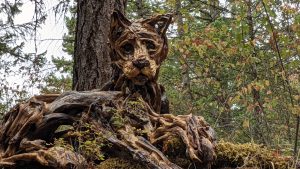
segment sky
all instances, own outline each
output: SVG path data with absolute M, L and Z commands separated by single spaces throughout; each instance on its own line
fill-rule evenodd
M 45 10 L 47 14 L 47 17 L 46 21 L 38 31 L 37 37 L 38 41 L 38 53 L 45 52 L 43 51 L 47 50 L 47 56 L 56 55 L 64 55 L 64 52 L 62 50 L 62 41 L 60 40 L 49 40 L 52 39 L 62 39 L 63 34 L 67 32 L 67 30 L 64 23 L 63 17 L 56 17 L 55 19 L 55 15 L 52 9 L 57 3 L 58 5 L 58 0 L 45 0 L 45 5 L 46 9 Z M 22 13 L 16 16 L 15 21 L 16 24 L 21 23 L 32 21 L 34 14 L 34 4 L 30 1 L 26 1 L 21 9 Z M 27 42 L 25 48 L 24 47 L 25 52 L 30 52 L 34 53 L 35 52 L 34 47 L 34 42 L 32 39 L 32 37 L 28 37 Z
M 59 0 L 44 0 L 45 6 L 45 10 L 47 14 L 47 18 L 44 24 L 38 29 L 37 36 L 37 48 L 38 54 L 47 51 L 46 57 L 50 60 L 52 56 L 63 56 L 67 58 L 69 57 L 62 49 L 62 36 L 67 33 L 67 29 L 65 25 L 63 16 L 56 16 L 52 9 L 54 6 L 58 4 Z M 19 24 L 29 22 L 33 20 L 34 12 L 34 3 L 29 0 L 24 0 L 24 3 L 21 9 L 21 13 L 15 17 L 15 24 Z M 26 37 L 26 42 L 23 51 L 26 53 L 35 53 L 35 45 L 33 37 Z M 9 84 L 14 86 L 18 85 L 22 86 L 22 85 L 28 78 L 19 76 L 21 75 L 12 76 L 8 77 Z M 39 94 L 39 90 L 35 87 L 30 87 L 32 88 L 28 89 L 29 95 Z

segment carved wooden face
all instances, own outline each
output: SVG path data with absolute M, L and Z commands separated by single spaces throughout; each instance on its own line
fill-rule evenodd
M 128 21 L 122 14 L 118 12 L 113 13 L 112 21 L 110 39 L 111 46 L 113 51 L 112 58 L 113 63 L 119 67 L 123 72 L 126 77 L 131 80 L 134 84 L 139 85 L 144 85 L 148 81 L 156 81 L 161 63 L 166 57 L 168 50 L 167 43 L 167 39 L 165 34 L 168 26 L 171 20 L 171 16 L 167 15 L 159 15 L 149 19 L 132 22 Z

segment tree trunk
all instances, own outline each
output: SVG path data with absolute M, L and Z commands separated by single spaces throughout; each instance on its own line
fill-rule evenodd
M 186 99 L 192 99 L 191 86 L 189 74 L 189 69 L 188 60 L 184 54 L 182 57 L 182 58 L 184 61 L 181 65 L 182 82 L 183 90 L 186 91 L 187 95 L 186 94 Z M 179 37 L 181 38 L 183 37 L 185 32 L 183 28 L 184 24 L 183 17 L 182 13 L 180 11 L 182 8 L 182 4 L 181 6 L 182 0 L 176 0 L 175 3 L 175 10 L 177 14 L 177 23 L 178 27 L 177 28 L 177 32 Z
M 137 14 L 139 18 L 143 18 L 145 14 L 145 13 L 144 9 L 145 11 L 143 0 L 136 0 L 135 4 L 137 9 Z
M 263 106 L 264 102 L 261 98 L 261 94 L 259 90 L 254 87 L 256 86 L 252 86 L 252 93 L 254 109 L 254 119 L 255 117 L 257 123 L 254 127 L 254 136 L 256 136 L 257 140 L 261 140 L 264 144 L 270 145 L 270 139 L 271 141 L 269 133 L 271 132 L 269 128 L 270 128 L 266 118 L 265 117 L 266 113 Z M 247 22 L 249 29 L 249 40 L 251 43 L 253 50 L 252 58 L 253 57 L 258 57 L 257 50 L 257 46 L 253 43 L 256 37 L 255 32 L 255 23 L 253 19 L 253 4 L 252 0 L 247 0 Z M 259 81 L 259 78 L 257 68 L 257 64 L 255 63 L 250 64 L 252 80 L 253 82 L 258 81 Z M 265 129 L 262 127 L 265 127 L 266 131 L 262 130 Z
M 77 23 L 76 27 L 75 48 L 74 57 L 73 78 L 73 82 L 72 86 L 73 90 L 81 91 L 94 89 L 99 88 L 106 82 L 109 80 L 111 73 L 111 69 L 109 53 L 109 47 L 108 38 L 110 27 L 111 15 L 114 9 L 120 10 L 123 14 L 126 6 L 126 0 L 78 0 L 77 9 Z

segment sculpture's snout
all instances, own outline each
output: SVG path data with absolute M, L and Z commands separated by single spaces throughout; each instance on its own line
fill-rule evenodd
M 133 65 L 138 68 L 140 69 L 144 69 L 142 68 L 146 67 L 150 66 L 150 62 L 148 60 L 144 59 L 137 59 L 133 61 L 132 60 Z

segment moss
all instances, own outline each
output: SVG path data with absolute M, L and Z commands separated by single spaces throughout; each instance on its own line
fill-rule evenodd
M 74 151 L 74 150 L 73 146 L 66 141 L 62 138 L 57 138 L 59 139 L 55 139 L 53 144 L 55 148 L 56 147 L 61 147 L 67 150 L 69 150 Z
M 123 118 L 120 113 L 120 112 L 115 111 L 115 112 L 112 117 L 111 116 L 110 122 L 115 129 L 119 129 L 123 127 L 125 123 L 125 122 Z
M 54 140 L 53 146 L 57 147 L 61 147 L 67 150 L 74 151 L 75 151 L 81 155 L 89 161 L 100 161 L 104 160 L 104 154 L 101 149 L 105 148 L 110 147 L 110 143 L 103 137 L 102 133 L 96 130 L 94 125 L 87 123 L 83 124 L 80 124 L 79 130 L 75 131 L 71 131 L 66 135 L 70 137 L 63 138 L 59 138 Z
M 178 137 L 175 136 L 171 137 L 165 141 L 164 140 L 163 147 L 163 152 L 169 159 L 172 162 L 183 168 L 188 168 L 192 165 L 192 161 L 187 158 L 185 154 L 186 150 L 186 147 L 182 140 Z
M 180 157 L 171 157 L 170 160 L 173 164 L 174 163 L 183 168 L 186 168 L 193 169 L 189 166 L 191 166 L 193 162 L 190 160 L 186 158 Z
M 168 156 L 172 157 L 176 157 L 185 155 L 186 150 L 186 146 L 185 145 L 179 137 L 172 137 L 170 138 L 163 143 L 163 150 L 164 154 L 166 154 Z
M 82 129 L 81 131 L 77 131 L 79 132 L 79 136 L 77 140 L 78 142 L 78 150 L 82 156 L 83 155 L 88 161 L 100 160 L 104 160 L 104 155 L 102 151 L 102 148 L 106 146 L 109 146 L 106 139 L 103 136 L 101 132 L 97 131 L 93 125 L 87 123 L 85 124 L 84 124 Z
M 110 158 L 100 163 L 96 168 L 99 169 L 143 169 L 147 168 L 147 167 L 137 162 L 132 159 L 117 157 L 119 158 Z
M 217 146 L 217 160 L 216 165 L 219 165 L 235 167 L 255 167 L 264 169 L 265 168 L 288 169 L 291 161 L 291 157 L 285 157 L 280 155 L 274 151 L 270 150 L 260 145 L 252 143 L 238 144 L 229 143 L 231 142 L 220 141 Z

